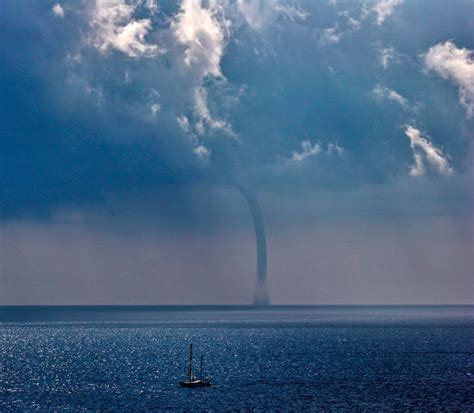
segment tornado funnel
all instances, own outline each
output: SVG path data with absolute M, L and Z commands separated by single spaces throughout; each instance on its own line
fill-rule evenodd
M 255 195 L 238 183 L 234 182 L 234 183 L 246 200 L 250 209 L 254 225 L 256 239 L 257 257 L 257 276 L 253 304 L 257 306 L 265 306 L 270 304 L 268 293 L 267 280 L 267 258 L 266 241 L 264 221 L 260 206 Z

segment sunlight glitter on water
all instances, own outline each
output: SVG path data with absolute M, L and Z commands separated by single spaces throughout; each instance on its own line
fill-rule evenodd
M 111 410 L 255 410 L 340 410 L 357 408 L 361 410 L 441 410 L 474 411 L 474 354 L 472 344 L 474 336 L 474 323 L 469 308 L 454 314 L 452 309 L 416 309 L 372 311 L 368 309 L 344 316 L 347 309 L 322 310 L 318 309 L 281 309 L 273 311 L 227 311 L 184 312 L 143 317 L 137 320 L 94 321 L 94 317 L 81 321 L 3 322 L 0 328 L 1 336 L 0 353 L 3 367 L 0 373 L 2 392 L 1 411 L 12 411 L 36 409 L 44 411 Z M 197 357 L 201 352 L 205 358 L 205 369 L 212 377 L 214 385 L 206 389 L 180 389 L 177 384 L 186 369 L 187 347 L 190 342 L 194 344 Z

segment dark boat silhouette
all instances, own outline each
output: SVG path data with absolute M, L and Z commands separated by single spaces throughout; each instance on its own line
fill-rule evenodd
M 193 351 L 193 347 L 190 343 L 189 352 L 189 357 L 188 376 L 187 380 L 183 380 L 178 383 L 182 387 L 207 387 L 211 386 L 210 378 L 203 378 L 203 359 L 202 354 L 200 360 L 200 377 L 198 378 L 195 377 L 193 372 L 192 365 Z

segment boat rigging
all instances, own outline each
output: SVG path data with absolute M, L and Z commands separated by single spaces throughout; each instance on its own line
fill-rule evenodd
M 195 377 L 193 371 L 193 367 L 192 363 L 193 359 L 193 346 L 191 343 L 189 349 L 189 354 L 188 375 L 187 380 L 183 380 L 178 383 L 182 387 L 207 387 L 211 386 L 211 380 L 207 377 L 203 378 L 203 357 L 201 354 L 200 361 L 200 377 L 198 378 Z

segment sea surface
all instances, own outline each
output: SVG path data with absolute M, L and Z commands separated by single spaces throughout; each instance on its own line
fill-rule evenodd
M 373 411 L 441 411 L 474 412 L 474 307 L 336 306 L 280 307 L 261 309 L 246 307 L 0 307 L 0 411 L 160 411 Z M 178 382 L 186 371 L 189 343 L 193 343 L 196 357 L 203 353 L 205 373 L 212 378 L 213 387 L 189 389 L 179 387 Z

